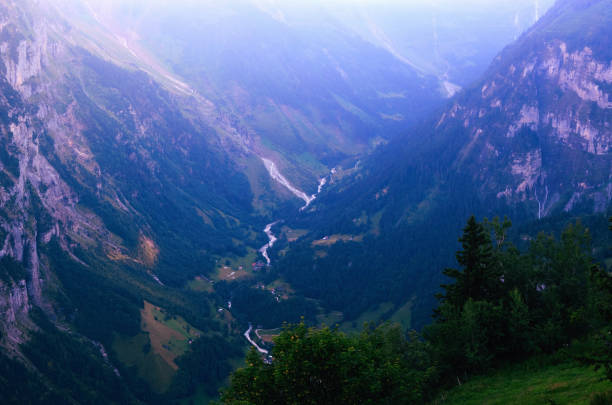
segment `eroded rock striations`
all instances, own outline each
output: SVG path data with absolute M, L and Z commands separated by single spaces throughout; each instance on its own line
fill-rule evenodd
M 244 157 L 248 150 L 248 131 L 243 135 L 204 98 L 169 91 L 140 69 L 127 70 L 98 56 L 94 46 L 89 48 L 49 2 L 34 0 L 8 0 L 0 6 L 0 257 L 11 257 L 24 264 L 27 275 L 20 279 L 8 279 L 0 284 L 0 311 L 6 314 L 0 326 L 3 345 L 16 349 L 34 325 L 28 319 L 28 311 L 33 305 L 42 308 L 50 318 L 62 321 L 67 316 L 54 299 L 48 297 L 49 288 L 61 290 L 51 264 L 43 252 L 50 243 L 56 244 L 77 263 L 87 266 L 75 252 L 79 249 L 89 249 L 102 259 L 143 267 L 142 273 L 152 281 L 178 284 L 191 274 L 177 275 L 175 267 L 166 261 L 164 269 L 152 269 L 159 265 L 158 254 L 167 252 L 169 243 L 175 255 L 185 252 L 184 266 L 200 272 L 207 252 L 227 248 L 217 241 L 232 231 L 240 240 L 249 227 L 225 220 L 226 215 L 236 218 L 250 216 L 252 198 L 247 180 L 235 163 L 234 156 Z M 192 251 L 197 242 L 202 250 L 193 255 Z
M 612 161 L 611 157 L 612 129 L 612 62 L 609 53 L 586 46 L 571 46 L 561 38 L 549 38 L 538 35 L 541 29 L 537 26 L 514 45 L 505 50 L 498 58 L 483 81 L 476 87 L 466 92 L 439 120 L 435 131 L 465 134 L 467 140 L 458 155 L 457 167 L 472 172 L 483 196 L 493 194 L 511 205 L 522 202 L 531 202 L 531 212 L 540 218 L 556 210 L 570 211 L 578 202 L 591 201 L 595 211 L 605 210 L 612 198 Z M 540 25 L 544 30 L 551 22 L 544 18 Z

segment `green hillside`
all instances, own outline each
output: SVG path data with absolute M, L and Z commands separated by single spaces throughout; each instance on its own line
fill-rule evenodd
M 609 401 L 612 397 L 612 382 L 606 380 L 603 372 L 571 362 L 564 362 L 557 364 L 540 365 L 535 362 L 530 362 L 501 370 L 493 374 L 474 378 L 458 387 L 443 394 L 430 405 L 500 405 L 505 404 L 538 405 L 542 404 L 575 405 L 589 404 L 600 394 L 606 394 Z

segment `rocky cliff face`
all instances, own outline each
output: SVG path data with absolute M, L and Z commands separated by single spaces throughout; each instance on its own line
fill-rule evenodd
M 196 97 L 190 99 L 167 91 L 143 72 L 126 70 L 99 58 L 75 44 L 72 28 L 41 1 L 6 1 L 0 7 L 0 257 L 9 256 L 23 263 L 27 269 L 27 277 L 0 285 L 0 309 L 6 315 L 0 325 L 4 343 L 11 346 L 22 340 L 15 325 L 26 319 L 30 305 L 36 305 L 55 317 L 57 303 L 47 298 L 48 285 L 54 283 L 53 270 L 41 251 L 53 240 L 78 263 L 75 249 L 89 249 L 109 261 L 130 263 L 145 267 L 147 273 L 180 284 L 187 275 L 179 275 L 172 263 L 141 257 L 144 250 L 170 255 L 168 245 L 180 256 L 182 250 L 195 271 L 201 272 L 206 253 L 220 252 L 227 248 L 237 249 L 229 234 L 241 240 L 250 227 L 225 219 L 250 217 L 252 199 L 248 182 L 235 160 L 244 156 L 247 136 L 240 133 L 225 119 L 215 114 L 206 100 Z M 192 248 L 198 244 L 200 249 L 195 255 Z
M 9 256 L 24 263 L 28 271 L 27 278 L 0 285 L 1 307 L 4 314 L 1 328 L 5 333 L 3 343 L 12 346 L 23 342 L 23 330 L 33 325 L 27 320 L 31 302 L 52 312 L 52 306 L 43 299 L 44 270 L 41 265 L 38 251 L 39 243 L 47 243 L 54 237 L 59 237 L 67 248 L 68 244 L 65 235 L 76 233 L 84 236 L 88 234 L 99 235 L 103 227 L 97 228 L 91 216 L 77 210 L 78 198 L 52 165 L 42 151 L 41 141 L 46 131 L 52 129 L 59 116 L 53 107 L 53 76 L 44 72 L 53 59 L 62 56 L 62 48 L 58 42 L 50 40 L 48 29 L 40 25 L 34 25 L 28 35 L 13 23 L 22 17 L 10 2 L 0 9 L 0 109 L 2 116 L 0 131 L 2 142 L 0 209 L 3 214 L 0 218 L 1 256 Z M 55 128 L 67 138 L 73 138 L 69 132 L 55 124 Z M 45 129 L 45 123 L 50 123 L 49 128 Z M 35 109 L 33 102 L 39 104 Z
M 413 128 L 339 179 L 334 178 L 328 192 L 319 197 L 310 209 L 288 226 L 295 228 L 316 225 L 315 231 L 291 251 L 282 265 L 287 280 L 310 297 L 325 299 L 333 309 L 338 309 L 344 295 L 343 312 L 356 307 L 345 287 L 334 287 L 335 279 L 349 280 L 357 285 L 350 290 L 367 291 L 359 297 L 374 309 L 381 299 L 369 291 L 378 289 L 398 301 L 414 294 L 421 301 L 414 306 L 413 318 L 428 323 L 432 302 L 427 302 L 424 291 L 434 291 L 443 281 L 437 270 L 453 264 L 458 232 L 471 214 L 480 218 L 509 215 L 516 225 L 569 212 L 577 215 L 609 212 L 612 200 L 612 105 L 612 55 L 609 40 L 612 36 L 612 0 L 561 0 L 531 29 L 499 55 L 482 78 L 456 96 L 442 113 L 420 126 Z M 318 238 L 334 234 L 369 235 L 364 241 L 318 251 L 312 248 Z M 313 259 L 301 260 L 309 249 Z
M 0 328 L 5 335 L 3 338 L 3 345 L 11 350 L 25 341 L 25 331 L 32 326 L 28 316 L 30 308 L 29 298 L 25 279 L 15 283 L 10 283 L 0 282 Z
M 460 210 L 487 215 L 506 212 L 518 219 L 536 219 L 563 212 L 602 212 L 608 208 L 612 200 L 612 56 L 609 45 L 612 4 L 610 0 L 586 1 L 559 1 L 538 23 L 498 56 L 482 79 L 458 94 L 442 114 L 400 138 L 365 165 L 351 184 L 343 183 L 343 193 L 332 197 L 327 209 L 333 208 L 333 199 L 342 199 L 347 189 L 360 210 L 384 212 L 390 224 L 410 223 L 414 219 L 427 222 L 434 207 L 459 214 Z M 382 189 L 390 190 L 380 199 Z
M 570 211 L 580 201 L 589 201 L 595 211 L 605 210 L 612 198 L 612 161 L 611 156 L 612 122 L 612 62 L 607 55 L 595 52 L 588 46 L 571 49 L 564 40 L 555 39 L 534 43 L 528 33 L 523 41 L 505 51 L 498 59 L 484 81 L 458 99 L 451 109 L 442 115 L 436 127 L 437 131 L 455 132 L 466 137 L 466 141 L 458 155 L 456 166 L 472 173 L 484 196 L 492 194 L 510 204 L 525 202 L 529 204 L 532 214 L 540 218 L 556 210 Z

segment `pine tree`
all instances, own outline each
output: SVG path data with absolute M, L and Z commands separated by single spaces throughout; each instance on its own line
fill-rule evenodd
M 454 279 L 454 283 L 441 285 L 445 290 L 445 294 L 439 294 L 438 298 L 449 303 L 456 308 L 461 308 L 470 298 L 475 301 L 484 300 L 494 300 L 500 288 L 501 275 L 495 259 L 490 236 L 483 225 L 472 215 L 463 231 L 463 235 L 459 239 L 463 249 L 457 252 L 456 257 L 461 269 L 448 268 L 443 271 L 447 277 Z

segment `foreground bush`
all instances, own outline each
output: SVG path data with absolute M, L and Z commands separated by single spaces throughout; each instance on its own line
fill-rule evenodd
M 225 404 L 350 404 L 390 404 L 423 402 L 427 394 L 425 387 L 431 384 L 436 372 L 428 357 L 425 344 L 415 339 L 405 339 L 399 327 L 384 325 L 374 329 L 366 327 L 360 335 L 350 336 L 329 328 L 317 329 L 307 327 L 302 323 L 296 326 L 286 328 L 276 339 L 272 354 L 275 360 L 270 364 L 266 364 L 254 349 L 248 354 L 246 367 L 239 370 L 233 375 L 230 387 L 222 392 L 221 402 Z

